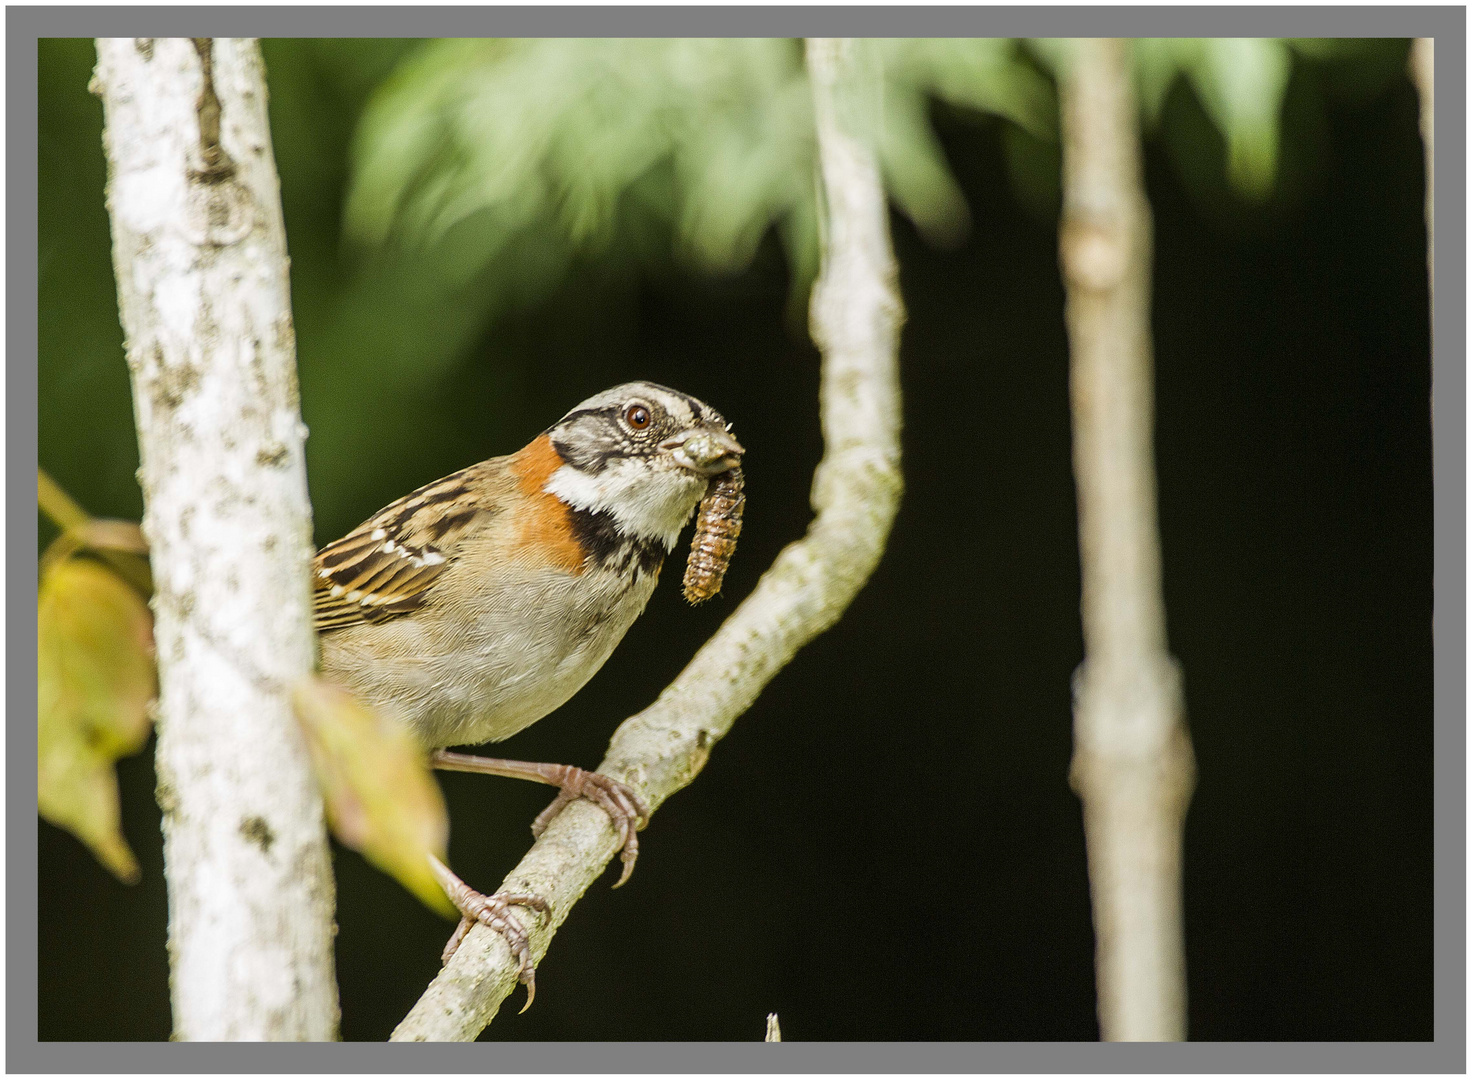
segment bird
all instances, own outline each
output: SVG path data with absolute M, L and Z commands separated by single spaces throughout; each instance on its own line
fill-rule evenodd
M 651 598 L 663 564 L 714 479 L 737 468 L 745 451 L 722 416 L 702 400 L 655 383 L 640 381 L 618 385 L 583 401 L 517 452 L 480 462 L 416 489 L 319 551 L 313 561 L 313 608 L 323 676 L 408 728 L 436 768 L 528 779 L 557 786 L 560 794 L 532 824 L 536 836 L 571 799 L 588 798 L 608 812 L 621 839 L 622 886 L 638 855 L 637 831 L 648 821 L 649 807 L 633 789 L 614 779 L 572 766 L 484 757 L 446 749 L 502 741 L 562 706 L 600 669 Z M 431 855 L 432 868 L 462 917 L 441 958 L 447 962 L 477 921 L 503 934 L 517 959 L 529 1006 L 536 986 L 526 931 L 509 912 L 513 905 L 546 912 L 546 902 L 533 894 L 477 893 Z

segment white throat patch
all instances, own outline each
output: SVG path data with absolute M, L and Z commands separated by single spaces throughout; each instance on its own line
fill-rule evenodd
M 595 477 L 564 463 L 551 476 L 542 489 L 576 509 L 609 513 L 624 531 L 641 539 L 659 540 L 667 551 L 674 551 L 680 532 L 693 513 L 708 485 L 706 478 L 678 469 L 650 469 L 646 462 L 615 458 L 608 461 L 602 472 Z

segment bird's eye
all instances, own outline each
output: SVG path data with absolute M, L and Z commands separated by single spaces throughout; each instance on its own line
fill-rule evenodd
M 635 430 L 643 430 L 649 427 L 652 419 L 649 409 L 642 405 L 635 404 L 628 407 L 625 413 L 626 423 Z

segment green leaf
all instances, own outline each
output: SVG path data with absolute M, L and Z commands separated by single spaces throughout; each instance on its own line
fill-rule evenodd
M 1291 53 L 1284 40 L 1268 38 L 1202 38 L 1200 56 L 1188 74 L 1204 105 L 1228 142 L 1228 175 L 1235 187 L 1248 198 L 1263 199 L 1270 195 L 1276 175 L 1282 105 L 1292 65 Z
M 969 211 L 963 195 L 945 163 L 943 152 L 928 119 L 928 102 L 923 95 L 892 86 L 884 101 L 884 122 L 879 148 L 879 156 L 887 186 L 895 202 L 928 241 L 939 246 L 953 246 L 963 239 L 969 227 Z
M 148 739 L 150 705 L 157 693 L 151 614 L 139 595 L 110 570 L 89 558 L 69 558 L 50 567 L 41 580 L 38 607 L 38 809 L 43 818 L 79 837 L 117 877 L 132 884 L 140 877 L 136 860 L 121 832 L 118 787 L 113 765 L 120 758 L 137 752 Z
M 315 676 L 293 688 L 293 706 L 305 732 L 313 764 L 323 792 L 328 822 L 339 841 L 397 880 L 431 909 L 450 918 L 458 915 L 433 875 L 426 855 L 433 854 L 444 863 L 450 824 L 442 794 L 428 766 L 424 752 L 403 726 L 377 713 L 340 688 Z
M 1039 138 L 1057 137 L 1055 94 L 1046 79 L 1021 60 L 1021 43 L 1007 38 L 943 38 L 939 39 L 883 39 L 884 77 L 891 86 L 909 87 L 958 106 L 1006 118 Z

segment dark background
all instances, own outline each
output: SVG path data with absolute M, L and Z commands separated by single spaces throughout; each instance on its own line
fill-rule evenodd
M 716 750 L 701 777 L 656 815 L 632 882 L 616 893 L 602 880 L 577 907 L 540 968 L 537 1005 L 518 1017 L 519 995 L 486 1032 L 490 1039 L 761 1039 L 765 1014 L 779 1011 L 786 1039 L 1095 1039 L 1092 938 L 1079 804 L 1069 788 L 1070 676 L 1082 653 L 1064 330 L 1052 202 L 1013 194 L 1003 151 L 1007 128 L 938 107 L 934 118 L 975 220 L 965 246 L 937 252 L 892 220 L 908 317 L 903 343 L 906 497 L 882 566 L 838 626 L 798 654 Z M 1402 43 L 1386 43 L 1373 78 L 1298 61 L 1285 110 L 1283 177 L 1266 206 L 1245 206 L 1224 189 L 1221 143 L 1190 92 L 1178 84 L 1146 152 L 1156 229 L 1157 464 L 1171 648 L 1181 661 L 1200 779 L 1187 821 L 1185 889 L 1191 1036 L 1196 1039 L 1421 1040 L 1432 1038 L 1432 504 L 1422 147 Z M 618 721 L 648 704 L 808 520 L 807 491 L 819 452 L 816 351 L 785 316 L 787 269 L 774 242 L 741 277 L 717 280 L 612 259 L 581 267 L 554 296 L 478 323 L 444 301 L 420 297 L 403 269 L 365 287 L 337 235 L 351 129 L 367 92 L 389 70 L 403 43 L 265 43 L 291 256 L 318 541 L 330 540 L 408 489 L 480 458 L 516 449 L 586 395 L 628 378 L 654 378 L 705 398 L 731 419 L 749 452 L 747 525 L 722 600 L 692 611 L 667 581 L 604 670 L 568 706 L 504 746 L 511 756 L 595 765 Z M 40 58 L 40 463 L 94 513 L 138 518 L 137 461 L 108 253 L 98 101 L 86 94 L 90 42 L 42 42 Z M 126 832 L 142 863 L 143 884 L 120 886 L 68 835 L 40 824 L 40 1039 L 167 1039 L 169 1027 L 161 842 L 149 751 L 120 765 Z M 343 1038 L 383 1040 L 433 976 L 450 927 L 351 852 L 336 849 Z M 546 788 L 449 773 L 453 865 L 474 886 L 492 888 L 526 849 Z

